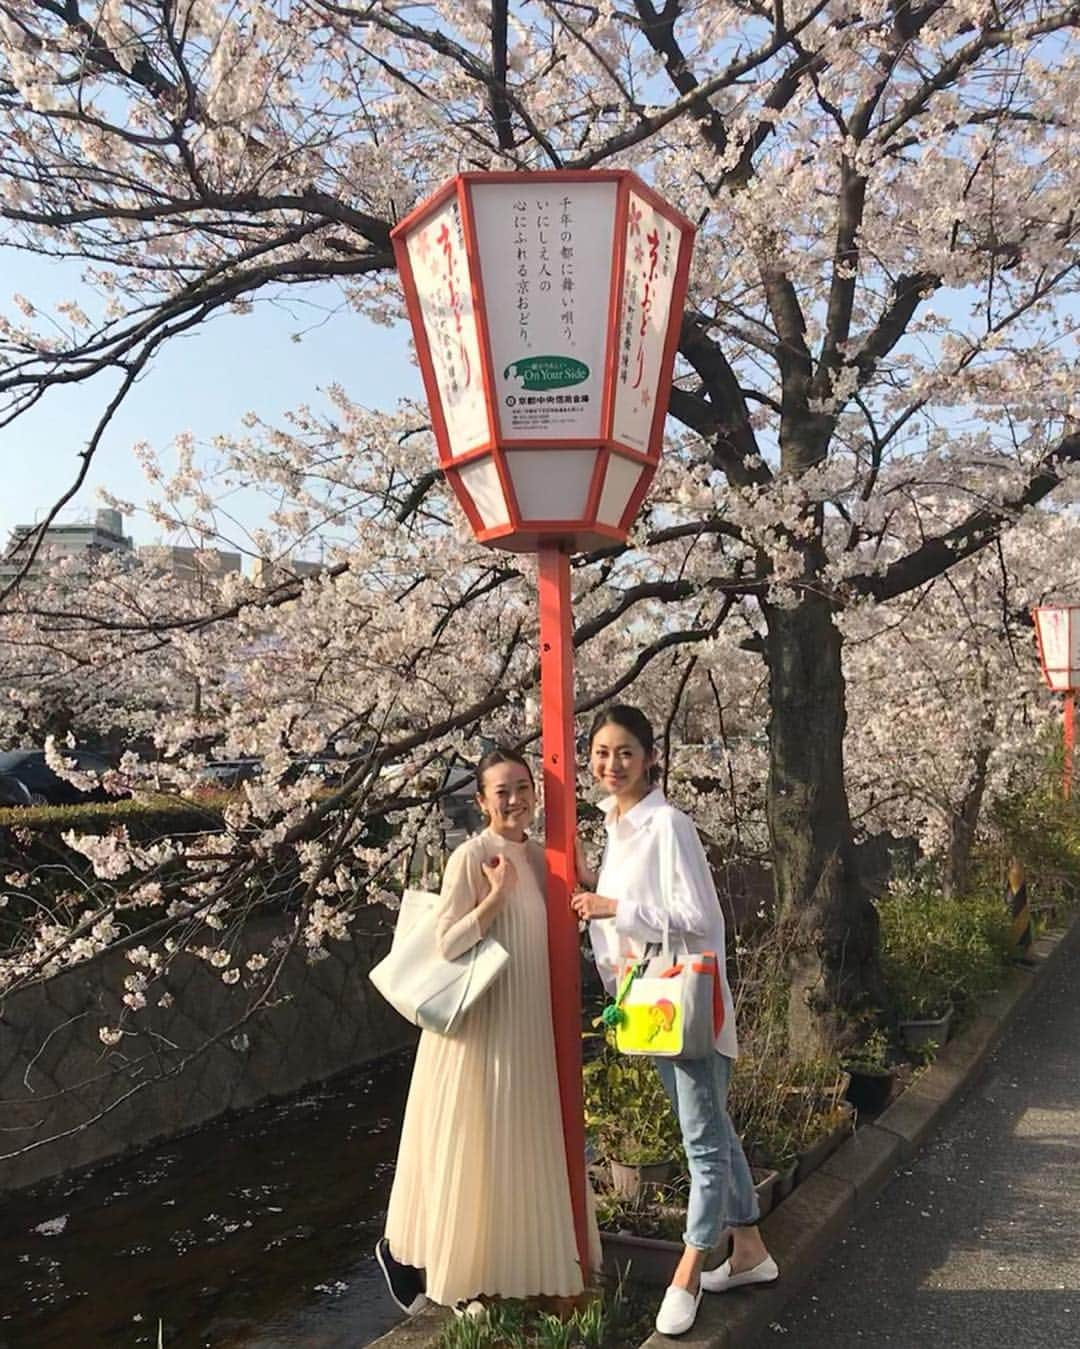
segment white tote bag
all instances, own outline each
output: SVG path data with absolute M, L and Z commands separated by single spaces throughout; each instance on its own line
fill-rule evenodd
M 448 961 L 440 954 L 436 934 L 438 895 L 418 890 L 404 891 L 390 953 L 369 972 L 370 979 L 381 995 L 406 1019 L 421 1028 L 448 1035 L 458 1020 L 480 997 L 505 968 L 510 955 L 490 934 L 460 956 Z

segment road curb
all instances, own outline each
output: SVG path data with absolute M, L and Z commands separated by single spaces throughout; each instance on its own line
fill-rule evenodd
M 1065 929 L 1044 935 L 1032 946 L 1033 967 L 1010 971 L 1001 989 L 986 1001 L 974 1022 L 945 1046 L 932 1065 L 874 1123 L 861 1128 L 762 1223 L 761 1231 L 782 1272 L 777 1284 L 704 1298 L 694 1331 L 674 1339 L 654 1333 L 638 1349 L 745 1349 L 774 1321 L 831 1254 L 853 1220 L 887 1186 L 901 1163 L 907 1161 L 963 1100 L 1010 1023 L 1052 969 L 1080 942 L 1080 915 Z

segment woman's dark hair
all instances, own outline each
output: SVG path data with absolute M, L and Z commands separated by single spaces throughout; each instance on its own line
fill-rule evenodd
M 602 728 L 608 725 L 615 725 L 627 731 L 637 739 L 647 754 L 653 753 L 655 748 L 655 738 L 651 724 L 646 716 L 636 707 L 623 704 L 614 704 L 600 712 L 594 720 L 590 728 L 588 740 L 590 750 L 596 736 Z M 654 764 L 650 770 L 649 781 L 654 782 L 659 781 L 660 773 L 659 765 Z
M 486 772 L 491 768 L 501 764 L 512 764 L 521 767 L 527 774 L 531 783 L 535 788 L 535 782 L 531 768 L 525 759 L 519 754 L 512 750 L 496 747 L 484 755 L 477 764 L 475 773 L 477 794 L 483 796 L 483 779 Z

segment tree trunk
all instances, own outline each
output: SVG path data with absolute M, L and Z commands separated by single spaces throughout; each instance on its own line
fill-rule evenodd
M 852 1016 L 881 1004 L 882 990 L 877 954 L 878 918 L 853 865 L 853 837 L 843 772 L 843 741 L 846 719 L 840 636 L 827 600 L 808 594 L 793 610 L 764 605 L 768 629 L 766 645 L 770 676 L 768 819 L 773 854 L 780 933 L 789 946 L 792 981 L 789 1008 L 789 1028 L 792 1052 L 805 1056 L 827 1051 L 852 1039 Z
M 942 889 L 952 899 L 963 894 L 968 884 L 973 846 L 986 784 L 990 745 L 985 743 L 977 750 L 968 787 L 960 807 L 951 820 L 949 843 Z

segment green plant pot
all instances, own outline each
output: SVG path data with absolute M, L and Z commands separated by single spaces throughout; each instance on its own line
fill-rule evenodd
M 650 1164 L 632 1165 L 611 1159 L 609 1163 L 612 1190 L 622 1198 L 633 1199 L 650 1190 L 654 1191 L 671 1180 L 675 1173 L 676 1164 L 673 1160 Z
M 899 1033 L 902 1044 L 909 1050 L 922 1050 L 932 1043 L 943 1045 L 947 1042 L 949 1031 L 954 1013 L 951 1003 L 940 1017 L 924 1019 L 904 1019 L 899 1022 Z

